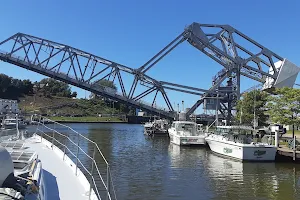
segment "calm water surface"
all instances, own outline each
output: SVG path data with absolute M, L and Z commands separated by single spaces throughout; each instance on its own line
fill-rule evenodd
M 285 200 L 296 199 L 300 199 L 300 166 L 296 164 L 286 163 L 243 163 L 220 157 L 211 153 L 209 149 L 201 147 L 185 148 L 170 144 L 168 137 L 149 138 L 143 134 L 143 125 L 115 124 L 67 124 L 76 130 L 97 142 L 100 148 L 111 165 L 113 178 L 118 199 L 131 200 L 171 200 L 213 199 L 220 200 L 243 199 L 280 199 Z

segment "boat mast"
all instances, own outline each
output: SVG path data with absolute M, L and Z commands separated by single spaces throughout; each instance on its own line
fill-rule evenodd
M 256 95 L 256 85 L 254 88 L 254 123 L 253 121 L 254 128 L 254 132 L 256 128 L 256 114 L 255 109 Z

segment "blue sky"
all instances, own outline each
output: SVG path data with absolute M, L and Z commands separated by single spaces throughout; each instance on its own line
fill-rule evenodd
M 55 41 L 75 47 L 125 65 L 134 68 L 140 67 L 155 54 L 183 31 L 185 27 L 193 22 L 219 24 L 229 24 L 278 54 L 288 59 L 299 66 L 300 62 L 299 11 L 300 1 L 276 1 L 272 0 L 254 1 L 229 0 L 225 1 L 178 1 L 156 0 L 146 1 L 136 0 L 102 1 L 98 0 L 80 1 L 55 0 L 47 1 L 37 1 L 31 0 L 23 1 L 11 0 L 1 2 L 0 12 L 1 22 L 0 41 L 4 40 L 17 32 L 21 32 Z M 217 73 L 222 67 L 186 42 L 182 44 L 150 71 L 149 74 L 156 79 L 207 89 L 211 86 L 211 77 Z M 4 73 L 17 78 L 23 79 L 28 78 L 34 81 L 44 78 L 37 74 L 6 63 L 0 62 L 0 73 Z M 170 93 L 171 102 L 176 104 L 184 99 L 187 107 L 191 106 L 198 97 L 175 93 Z M 242 79 L 242 89 L 246 89 L 256 83 L 247 79 Z M 80 97 L 85 97 L 85 92 L 79 89 L 73 88 L 78 91 Z

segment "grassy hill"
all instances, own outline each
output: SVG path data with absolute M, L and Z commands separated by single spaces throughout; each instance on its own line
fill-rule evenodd
M 109 107 L 111 106 L 109 102 L 108 103 L 102 100 L 98 99 L 86 100 L 88 99 L 75 99 L 64 97 L 50 96 L 46 97 L 40 94 L 35 94 L 30 96 L 26 96 L 19 98 L 20 102 L 19 101 L 19 106 L 22 111 L 27 113 L 32 112 L 50 116 L 62 116 L 66 117 L 71 116 L 97 116 L 100 114 L 104 115 L 111 114 L 118 114 L 120 111 L 114 108 Z

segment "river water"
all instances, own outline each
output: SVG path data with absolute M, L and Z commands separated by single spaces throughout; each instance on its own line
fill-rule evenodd
M 261 200 L 268 199 L 280 199 L 285 200 L 300 199 L 300 165 L 289 163 L 243 163 L 220 157 L 212 153 L 209 148 L 201 147 L 180 147 L 169 143 L 168 137 L 162 137 L 150 138 L 144 135 L 142 125 L 119 124 L 88 124 L 67 124 L 77 131 L 92 139 L 97 143 L 110 164 L 116 192 L 118 199 L 131 200 L 174 200 L 212 199 L 221 200 L 244 199 L 257 199 Z

